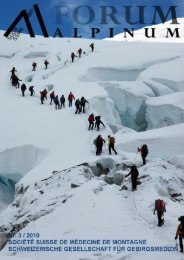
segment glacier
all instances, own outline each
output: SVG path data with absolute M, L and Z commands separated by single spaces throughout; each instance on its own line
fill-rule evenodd
M 4 47 L 0 54 L 1 83 L 0 112 L 2 126 L 0 130 L 0 211 L 0 248 L 0 256 L 3 260 L 16 259 L 58 259 L 72 260 L 87 259 L 91 260 L 114 259 L 156 259 L 181 259 L 181 255 L 176 251 L 168 254 L 158 253 L 114 252 L 106 253 L 88 253 L 68 254 L 50 253 L 8 252 L 8 236 L 23 233 L 39 233 L 43 239 L 109 239 L 147 239 L 150 245 L 172 245 L 178 217 L 183 214 L 184 194 L 184 169 L 183 165 L 184 149 L 183 87 L 184 77 L 182 69 L 184 65 L 183 43 L 160 43 L 99 41 L 95 40 L 95 50 L 93 54 L 89 50 L 90 40 L 76 39 L 44 39 L 40 37 L 31 40 L 28 36 L 21 34 L 16 42 L 1 37 L 1 43 Z M 77 98 L 85 97 L 90 103 L 85 114 L 75 115 L 75 109 L 67 107 L 57 112 L 47 99 L 41 107 L 40 100 L 40 93 L 45 87 L 50 93 L 53 89 L 60 97 L 63 93 L 66 98 L 71 90 Z M 100 133 L 106 141 L 109 134 L 115 136 L 118 155 L 109 156 L 107 141 L 100 159 L 96 157 L 93 141 Z M 160 196 L 166 203 L 165 225 L 161 231 L 156 225 L 156 219 L 153 214 L 154 202 Z M 135 193 L 131 192 L 130 178 L 125 178 L 131 164 L 136 164 L 139 168 L 140 175 L 138 189 Z M 13 88 L 10 83 L 10 71 L 15 65 L 19 78 L 25 82 L 27 89 L 23 99 L 20 89 Z M 88 131 L 88 116 L 92 113 L 101 116 L 106 126 L 99 131 Z M 148 162 L 143 168 L 141 158 L 136 149 L 146 142 L 149 148 Z M 85 51 L 81 59 L 77 58 L 72 65 L 69 55 L 80 47 Z M 35 86 L 35 96 L 31 97 L 28 90 L 29 85 Z M 36 72 L 32 72 L 31 65 L 34 59 L 38 65 Z M 50 63 L 48 70 L 44 70 L 44 59 L 48 59 Z

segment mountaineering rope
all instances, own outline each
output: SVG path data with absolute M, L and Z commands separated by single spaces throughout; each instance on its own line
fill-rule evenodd
M 151 224 L 153 223 L 149 223 L 146 218 L 142 216 L 140 212 L 138 210 L 135 202 L 134 191 L 133 193 L 133 203 L 136 210 L 139 216 L 149 225 L 151 225 L 150 229 L 151 228 L 155 227 L 154 226 L 154 225 Z
M 137 208 L 137 207 L 135 203 L 134 192 L 133 193 L 133 203 L 136 210 L 139 216 L 147 223 L 147 221 L 140 213 Z

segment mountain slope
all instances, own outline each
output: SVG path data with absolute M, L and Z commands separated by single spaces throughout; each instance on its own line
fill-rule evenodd
M 184 31 L 183 27 L 184 23 L 184 18 L 177 18 L 178 24 L 172 24 L 172 21 L 165 22 L 164 24 L 153 25 L 147 26 L 141 29 L 137 30 L 133 30 L 134 34 L 134 35 L 133 39 L 130 34 L 126 33 L 127 34 L 121 33 L 116 35 L 112 38 L 106 39 L 109 40 L 121 41 L 125 41 L 148 42 L 174 42 L 183 43 L 184 41 Z M 155 32 L 154 37 L 152 37 L 152 30 Z M 178 29 L 178 33 L 177 35 L 177 31 Z M 146 32 L 147 29 L 147 34 Z M 173 33 L 173 38 L 172 36 Z

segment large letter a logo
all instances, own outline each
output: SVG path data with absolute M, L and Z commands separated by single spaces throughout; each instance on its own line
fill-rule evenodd
M 6 37 L 8 37 L 10 33 L 14 30 L 15 27 L 19 22 L 22 18 L 24 18 L 27 28 L 31 37 L 35 37 L 35 35 L 29 19 L 28 12 L 27 14 L 26 10 L 22 10 L 15 20 L 14 21 L 7 30 L 4 35 Z M 38 20 L 39 23 L 44 37 L 49 37 L 48 33 L 45 26 L 44 22 L 39 9 L 38 5 L 34 5 L 34 9 L 37 16 Z

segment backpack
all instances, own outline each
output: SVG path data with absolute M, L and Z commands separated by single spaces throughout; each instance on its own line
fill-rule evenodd
M 65 101 L 65 97 L 63 95 L 60 99 L 60 101 L 64 103 Z
M 137 179 L 139 175 L 139 173 L 137 168 L 134 164 L 132 167 L 131 165 L 131 178 L 133 179 Z
M 23 91 L 27 90 L 26 89 L 26 85 L 24 84 L 22 84 L 21 89 Z
M 181 235 L 184 235 L 184 222 L 181 222 L 179 226 L 179 231 Z
M 77 101 L 76 99 L 75 106 L 79 106 L 80 103 L 78 99 Z
M 161 211 L 165 211 L 165 204 L 163 200 L 158 199 L 158 200 L 155 201 L 156 210 Z
M 74 97 L 73 94 L 69 94 L 68 99 L 70 101 L 72 101 Z
M 95 119 L 96 121 L 100 121 L 101 117 L 100 116 L 96 116 Z
M 148 148 L 146 144 L 144 144 L 141 148 L 142 153 L 146 155 L 148 154 Z
M 54 94 L 53 91 L 50 95 L 50 98 L 54 98 Z
M 115 142 L 115 138 L 114 137 L 110 137 L 110 144 L 114 144 Z
M 93 115 L 90 115 L 88 118 L 89 123 L 90 122 L 94 121 L 94 119 Z
M 82 99 L 81 100 L 81 104 L 84 105 L 85 103 L 86 102 L 84 98 Z

